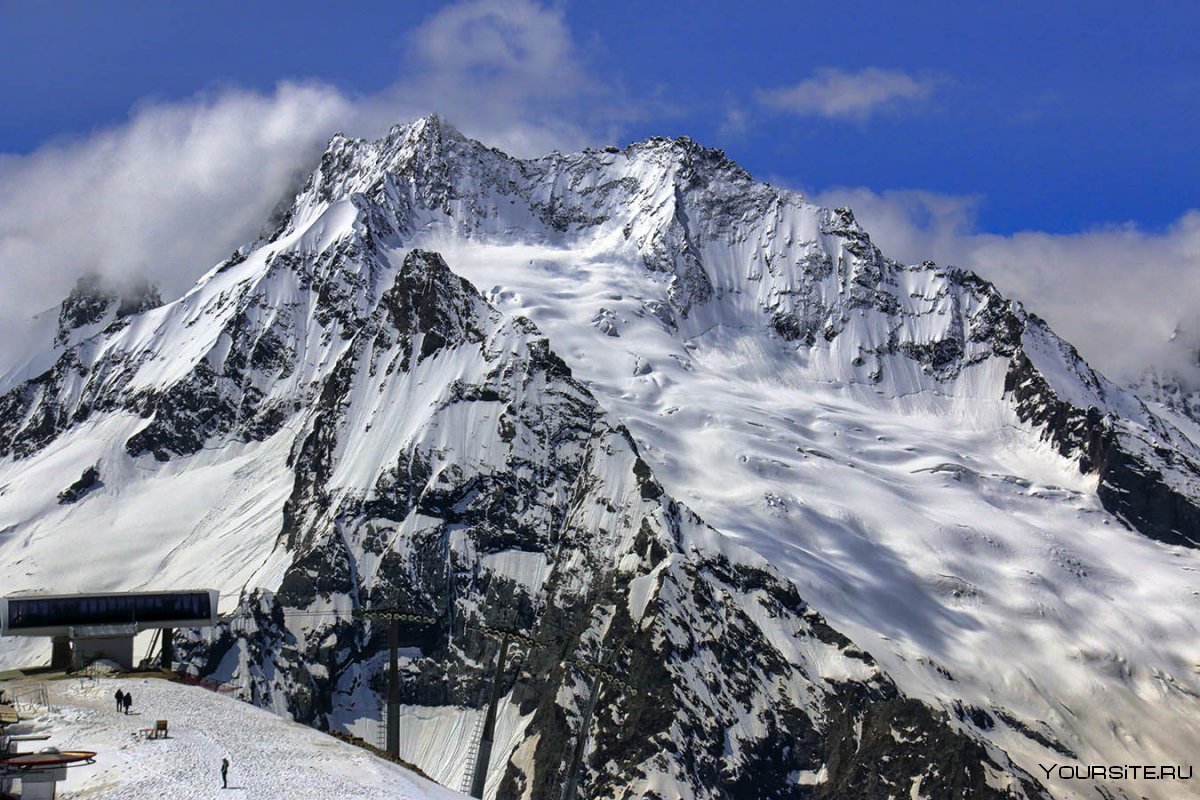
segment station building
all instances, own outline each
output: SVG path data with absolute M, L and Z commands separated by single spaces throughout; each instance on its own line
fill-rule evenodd
M 174 660 L 172 641 L 175 628 L 209 628 L 217 623 L 218 590 L 200 590 L 79 594 L 19 594 L 0 598 L 0 636 L 41 636 L 51 638 L 53 643 L 51 666 L 59 668 L 81 669 L 97 659 L 110 659 L 128 670 L 134 666 L 134 637 L 142 631 L 160 629 L 162 634 L 162 665 L 168 669 Z

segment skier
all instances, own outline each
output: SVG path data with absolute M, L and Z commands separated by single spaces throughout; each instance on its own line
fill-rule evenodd
M 221 776 L 223 784 L 223 789 L 228 788 L 227 783 L 227 777 L 230 764 L 228 757 L 222 758 L 221 767 Z
M 130 692 L 125 692 L 123 698 L 124 713 L 129 715 L 132 704 L 132 696 Z
M 123 708 L 124 704 L 125 694 L 119 687 L 115 692 L 114 697 L 116 702 L 117 710 L 120 712 Z

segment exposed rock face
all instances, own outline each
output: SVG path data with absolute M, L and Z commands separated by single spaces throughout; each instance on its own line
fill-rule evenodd
M 84 471 L 81 477 L 58 495 L 59 504 L 75 503 L 89 492 L 103 486 L 98 466 L 91 466 Z
M 148 282 L 140 281 L 131 284 L 122 290 L 100 275 L 90 274 L 79 278 L 76 285 L 61 305 L 55 344 L 71 344 L 72 334 L 81 329 L 97 329 L 98 323 L 108 323 L 161 306 L 162 300 L 157 288 Z
M 1193 422 L 1200 424 L 1200 391 L 1187 387 L 1181 377 L 1175 374 L 1163 374 L 1153 371 L 1147 371 L 1133 385 L 1133 390 L 1148 403 L 1155 403 Z M 1196 366 L 1200 367 L 1200 353 L 1196 353 Z
M 1005 390 L 1014 400 L 1020 417 L 1041 427 L 1046 437 L 1062 454 L 1078 458 L 1081 471 L 1099 474 L 1098 495 L 1107 509 L 1147 536 L 1171 544 L 1200 547 L 1200 460 L 1195 444 L 1173 424 L 1153 414 L 1146 405 L 1090 369 L 1073 348 L 1054 338 L 1040 319 L 1028 317 L 1022 349 L 1016 352 L 1005 378 Z M 1045 375 L 1060 372 L 1074 378 L 1075 401 L 1064 398 L 1064 390 L 1055 388 Z M 1033 359 L 1040 359 L 1046 367 L 1040 369 Z
M 94 325 L 104 319 L 111 306 L 117 301 L 117 295 L 112 289 L 104 285 L 103 279 L 98 275 L 82 276 L 60 307 L 58 330 L 56 341 L 64 343 L 72 332 L 82 327 Z
M 822 209 L 754 180 L 720 153 L 686 140 L 653 139 L 625 148 L 518 161 L 470 140 L 431 117 L 371 142 L 337 137 L 270 236 L 219 265 L 182 299 L 162 307 L 150 292 L 125 301 L 83 282 L 60 316 L 63 352 L 50 370 L 0 396 L 0 460 L 34 462 L 92 425 L 109 425 L 122 443 L 105 467 L 106 492 L 86 494 L 99 478 L 85 474 L 62 495 L 81 512 L 136 474 L 176 476 L 215 470 L 233 485 L 281 485 L 276 503 L 243 492 L 235 535 L 198 526 L 171 552 L 214 552 L 205 538 L 228 535 L 229 573 L 252 561 L 238 613 L 211 642 L 195 638 L 180 649 L 197 672 L 241 681 L 251 699 L 319 726 L 363 732 L 380 715 L 384 630 L 353 618 L 352 610 L 398 607 L 440 619 L 437 626 L 405 625 L 402 691 L 408 721 L 438 746 L 403 754 L 439 780 L 459 784 L 475 712 L 486 704 L 497 645 L 484 628 L 516 629 L 542 643 L 509 663 L 501 682 L 506 701 L 489 787 L 501 798 L 543 798 L 562 783 L 581 732 L 589 741 L 579 778 L 584 797 L 610 797 L 1036 797 L 1045 791 L 995 744 L 1007 730 L 1056 742 L 1002 709 L 957 705 L 955 716 L 906 694 L 875 660 L 830 625 L 764 558 L 727 540 L 677 499 L 648 456 L 528 318 L 504 315 L 428 243 L 518 242 L 521 246 L 617 252 L 661 293 L 638 298 L 638 314 L 684 344 L 705 331 L 726 327 L 784 344 L 815 380 L 844 383 L 896 401 L 923 393 L 1010 402 L 1017 418 L 1099 480 L 1098 495 L 1108 509 L 1149 537 L 1194 546 L 1199 540 L 1200 456 L 1185 432 L 1097 374 L 1040 321 L 973 274 L 932 264 L 900 265 L 881 255 L 847 209 Z M 608 299 L 587 328 L 614 347 L 631 343 Z M 607 679 L 590 710 L 594 661 L 626 682 Z M 651 379 L 655 366 L 638 357 L 626 372 Z M 98 463 L 89 452 L 70 474 Z

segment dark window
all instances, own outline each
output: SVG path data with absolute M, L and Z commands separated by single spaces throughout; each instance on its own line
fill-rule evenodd
M 136 622 L 150 623 L 174 621 L 202 621 L 210 619 L 210 597 L 206 593 L 135 595 L 29 600 L 9 599 L 9 628 L 13 629 L 98 624 L 118 624 Z

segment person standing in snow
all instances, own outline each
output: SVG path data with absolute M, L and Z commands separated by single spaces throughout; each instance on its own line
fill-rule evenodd
M 119 688 L 115 692 L 114 696 L 116 703 L 117 709 L 119 712 L 123 709 L 125 696 L 124 692 Z
M 130 692 L 124 693 L 122 703 L 124 707 L 124 713 L 129 715 L 132 704 L 132 696 Z
M 230 764 L 228 757 L 222 758 L 221 767 L 221 776 L 223 784 L 222 789 L 228 788 L 227 783 L 227 777 Z

